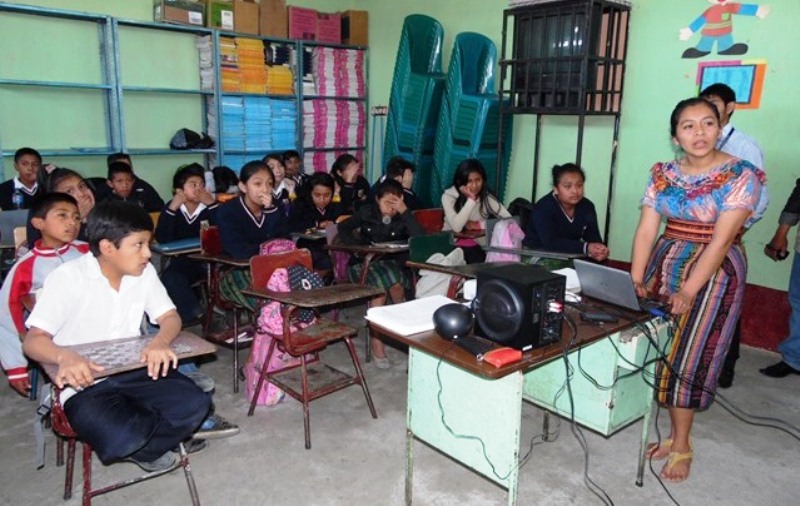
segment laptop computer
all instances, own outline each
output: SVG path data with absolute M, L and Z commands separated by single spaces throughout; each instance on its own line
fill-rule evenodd
M 26 227 L 29 210 L 25 209 L 20 210 L 16 210 L 0 211 L 0 245 L 7 247 L 14 247 L 14 229 L 18 227 Z
M 660 301 L 638 297 L 636 293 L 632 278 L 629 272 L 576 258 L 573 262 L 581 287 L 581 292 L 590 297 L 618 306 L 637 311 L 648 312 L 655 309 L 662 310 L 669 305 Z

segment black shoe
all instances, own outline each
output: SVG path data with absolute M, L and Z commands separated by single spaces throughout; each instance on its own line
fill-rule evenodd
M 195 438 L 209 439 L 230 437 L 240 433 L 240 428 L 217 414 L 213 414 L 207 418 L 193 436 Z
M 718 55 L 741 55 L 746 54 L 749 48 L 747 44 L 741 43 L 736 43 L 727 49 L 722 51 L 718 51 Z
M 717 385 L 719 388 L 726 389 L 731 387 L 733 382 L 734 376 L 734 371 L 732 370 L 723 369 L 719 376 Z
M 135 464 L 145 471 L 149 473 L 168 470 L 168 469 L 177 467 L 179 463 L 179 457 L 177 453 L 173 451 L 168 451 L 160 457 L 152 461 L 147 462 L 138 460 L 134 458 L 127 458 L 126 460 Z
M 763 374 L 769 377 L 778 378 L 782 378 L 792 374 L 800 374 L 800 372 L 789 365 L 782 361 L 780 362 L 759 370 Z
M 698 50 L 698 49 L 693 47 L 685 50 L 682 55 L 682 58 L 687 59 L 699 58 L 709 54 L 711 52 Z

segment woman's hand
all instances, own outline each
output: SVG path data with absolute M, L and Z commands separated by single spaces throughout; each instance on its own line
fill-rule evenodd
M 636 294 L 639 297 L 645 298 L 649 295 L 648 294 L 643 282 L 639 281 L 635 281 L 633 282 Z
M 469 189 L 466 185 L 461 185 L 463 186 L 459 187 L 459 192 L 467 198 L 471 200 L 477 200 L 477 194 L 476 194 Z
M 402 197 L 396 197 L 392 199 L 391 204 L 392 208 L 396 210 L 398 214 L 404 214 L 408 209 Z
M 684 313 L 691 308 L 692 303 L 695 296 L 688 293 L 683 289 L 671 295 L 669 299 L 669 303 L 671 307 L 671 314 L 679 315 Z
M 606 260 L 609 254 L 609 249 L 602 243 L 589 243 L 587 247 L 587 254 L 594 260 L 600 262 Z

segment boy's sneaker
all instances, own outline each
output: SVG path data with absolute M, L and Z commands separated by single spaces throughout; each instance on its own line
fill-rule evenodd
M 163 471 L 178 467 L 179 463 L 179 455 L 174 451 L 168 451 L 160 457 L 152 461 L 147 462 L 138 460 L 131 457 L 124 459 L 135 464 L 145 471 L 150 473 L 153 472 Z
M 240 432 L 240 428 L 217 414 L 214 414 L 206 418 L 206 419 L 194 435 L 193 438 L 212 439 L 230 437 L 236 435 Z

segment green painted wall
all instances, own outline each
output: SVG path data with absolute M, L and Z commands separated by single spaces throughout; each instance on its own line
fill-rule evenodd
M 633 0 L 628 62 L 609 245 L 614 259 L 629 260 L 631 239 L 639 216 L 638 206 L 651 164 L 674 156 L 668 133 L 668 116 L 676 101 L 696 93 L 695 79 L 698 60 L 681 60 L 680 53 L 698 41 L 697 33 L 687 42 L 678 41 L 678 29 L 685 27 L 709 5 L 707 0 Z M 736 126 L 759 140 L 765 153 L 772 203 L 766 217 L 745 237 L 750 254 L 750 282 L 783 290 L 789 273 L 788 263 L 773 264 L 760 253 L 771 237 L 780 211 L 800 172 L 793 162 L 799 155 L 794 139 L 800 134 L 796 121 L 800 106 L 794 98 L 794 83 L 800 82 L 800 71 L 793 51 L 800 46 L 800 33 L 794 23 L 800 16 L 800 3 L 795 0 L 769 0 L 773 12 L 765 20 L 738 16 L 734 18 L 734 37 L 751 45 L 746 59 L 765 59 L 768 64 L 761 109 L 737 112 L 733 119 Z M 477 31 L 500 43 L 504 0 L 404 0 L 288 0 L 289 4 L 331 11 L 352 8 L 370 11 L 369 104 L 387 104 L 393 66 L 403 18 L 410 13 L 423 13 L 438 19 L 445 28 L 444 69 L 448 62 L 454 36 L 461 31 Z M 600 209 L 605 208 L 612 123 L 608 118 L 588 118 L 584 141 L 583 164 L 588 174 L 587 193 Z M 543 119 L 540 182 L 537 197 L 546 193 L 548 166 L 575 159 L 576 118 L 550 116 Z M 516 118 L 507 198 L 531 196 L 533 140 L 536 120 L 531 116 L 520 116 Z M 147 20 L 151 18 L 151 0 L 13 0 L 18 3 L 105 13 L 120 17 Z M 19 136 L 24 132 L 47 139 L 69 129 L 91 141 L 90 114 L 82 114 L 77 122 L 65 119 L 52 123 L 20 119 Z M 136 168 L 161 187 L 168 187 L 168 178 L 182 157 L 139 157 Z M 0 95 L 0 114 L 12 113 L 19 118 L 49 118 L 53 113 L 51 97 L 44 96 L 30 104 L 8 104 Z M 101 174 L 104 166 L 96 157 L 65 160 L 89 174 Z M 86 34 L 69 40 L 47 40 L 47 50 L 66 51 L 75 44 L 75 55 Z M 152 140 L 140 120 L 132 116 L 127 123 L 143 144 Z M 59 68 L 59 59 L 43 58 L 41 65 Z M 698 61 L 736 59 L 740 58 L 711 55 Z M 169 119 L 156 110 L 150 112 L 160 119 Z M 190 72 L 185 79 L 195 79 L 197 74 Z M 91 70 L 91 63 L 83 63 L 84 70 Z
M 679 30 L 688 25 L 710 5 L 706 0 L 633 0 L 616 181 L 609 242 L 613 259 L 629 261 L 631 240 L 639 217 L 639 203 L 652 163 L 674 157 L 668 131 L 670 111 L 679 100 L 697 93 L 695 82 L 698 60 L 682 60 L 681 53 L 699 40 L 699 33 L 684 43 L 677 38 Z M 800 74 L 795 52 L 800 46 L 800 34 L 795 25 L 800 16 L 800 3 L 795 0 L 769 0 L 772 12 L 766 19 L 738 16 L 734 18 L 734 37 L 751 45 L 745 59 L 764 59 L 768 64 L 761 109 L 737 111 L 732 120 L 737 127 L 758 139 L 764 151 L 772 200 L 768 213 L 746 236 L 750 265 L 749 282 L 785 290 L 790 268 L 788 262 L 775 264 L 760 252 L 773 234 L 781 208 L 800 174 L 800 166 L 794 163 L 800 153 L 795 140 L 800 132 L 797 122 L 800 107 L 795 90 Z M 387 104 L 395 55 L 403 18 L 412 13 L 426 14 L 440 20 L 445 30 L 445 70 L 455 35 L 462 31 L 480 32 L 500 44 L 503 10 L 508 3 L 500 0 L 403 1 L 355 0 L 355 8 L 370 12 L 370 105 Z M 584 142 L 583 165 L 587 172 L 587 194 L 601 210 L 605 207 L 613 123 L 607 118 L 588 118 Z M 551 116 L 543 118 L 540 184 L 537 197 L 547 192 L 547 173 L 553 164 L 574 160 L 577 119 Z M 534 116 L 517 116 L 516 120 L 507 201 L 516 196 L 531 197 Z M 741 59 L 712 54 L 698 61 Z

